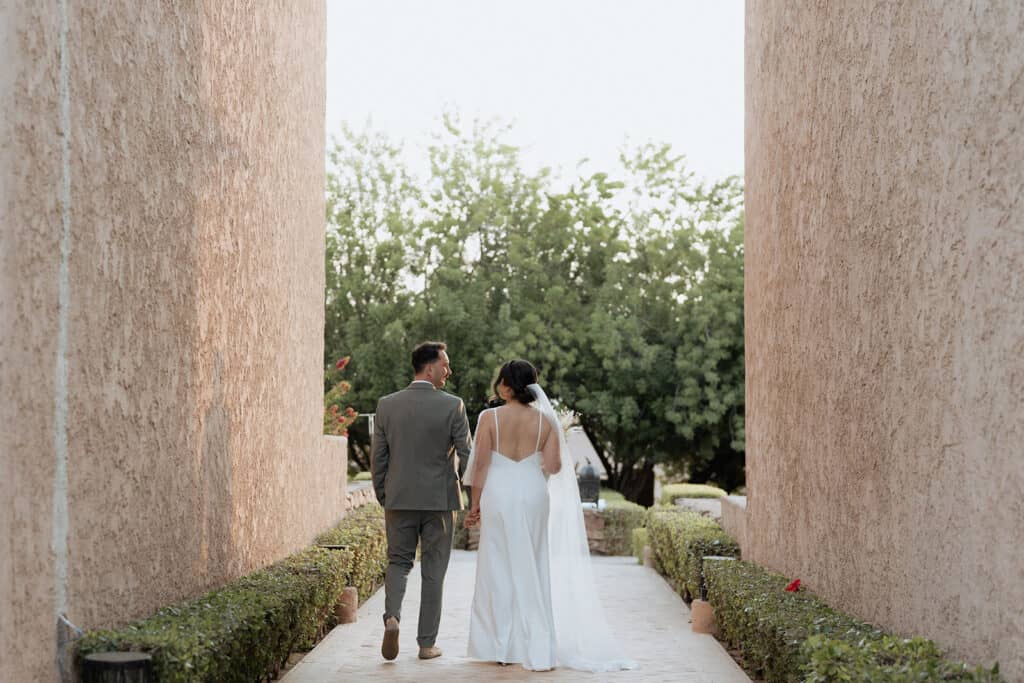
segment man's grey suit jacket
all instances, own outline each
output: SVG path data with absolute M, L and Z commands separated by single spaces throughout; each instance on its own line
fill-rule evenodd
M 413 382 L 407 388 L 378 399 L 372 444 L 372 474 L 376 498 L 387 510 L 461 510 L 463 505 L 459 476 L 459 463 L 468 460 L 470 449 L 469 425 L 463 401 L 457 397 L 435 388 L 428 382 Z

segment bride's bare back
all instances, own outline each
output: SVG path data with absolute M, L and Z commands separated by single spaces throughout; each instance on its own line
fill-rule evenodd
M 539 452 L 541 460 L 540 465 L 547 474 L 553 474 L 558 472 L 561 466 L 558 439 L 549 420 L 543 419 L 543 414 L 528 405 L 513 401 L 506 405 L 490 411 L 491 415 L 481 416 L 476 436 L 478 453 L 486 454 L 493 451 L 513 461 L 521 461 Z M 477 464 L 482 466 L 479 474 L 483 475 L 490 460 L 485 457 Z M 479 480 L 485 480 L 485 476 L 481 476 Z
M 518 403 L 513 403 L 495 409 L 496 429 L 494 450 L 507 458 L 517 461 L 522 460 L 541 450 L 551 431 L 551 427 L 542 419 L 542 415 L 536 410 Z

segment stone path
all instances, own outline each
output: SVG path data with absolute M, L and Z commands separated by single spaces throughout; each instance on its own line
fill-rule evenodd
M 689 622 L 689 610 L 658 573 L 641 566 L 631 557 L 595 558 L 595 574 L 609 620 L 628 653 L 640 666 L 638 670 L 597 674 L 561 669 L 550 672 L 530 672 L 518 667 L 472 661 L 465 657 L 475 570 L 475 552 L 454 550 L 446 579 L 445 606 L 437 645 L 445 652 L 441 658 L 425 661 L 418 660 L 415 638 L 420 586 L 418 564 L 411 573 L 404 603 L 399 657 L 390 663 L 380 657 L 384 593 L 382 588 L 360 608 L 357 623 L 338 626 L 282 678 L 283 683 L 325 683 L 345 681 L 444 681 L 448 683 L 463 681 L 578 680 L 638 682 L 673 681 L 684 683 L 747 683 L 751 681 L 712 636 L 692 633 Z

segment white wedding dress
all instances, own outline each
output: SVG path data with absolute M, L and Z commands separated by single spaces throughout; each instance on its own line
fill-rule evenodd
M 538 436 L 534 452 L 516 461 L 501 452 L 496 410 L 481 413 L 477 430 L 484 419 L 495 419 L 494 448 L 477 448 L 482 441 L 475 442 L 463 481 L 472 486 L 482 486 L 480 531 L 474 596 L 471 614 L 468 656 L 473 659 L 521 664 L 525 669 L 544 670 L 560 666 L 594 673 L 636 668 L 636 663 L 625 656 L 603 613 L 593 574 L 575 471 L 556 412 L 540 385 L 532 384 L 528 387 L 535 398 L 533 405 L 538 411 Z M 548 439 L 557 438 L 560 472 L 547 478 L 542 468 L 541 425 L 545 418 L 552 426 Z
M 541 467 L 540 441 L 542 428 L 542 414 L 538 411 L 536 447 L 529 456 L 516 460 L 501 453 L 497 411 L 488 410 L 494 420 L 495 443 L 480 504 L 481 520 L 474 599 L 472 605 L 468 651 L 469 657 L 481 660 L 520 664 L 528 670 L 547 670 L 556 666 L 556 642 L 552 607 L 548 539 L 549 498 L 546 478 Z

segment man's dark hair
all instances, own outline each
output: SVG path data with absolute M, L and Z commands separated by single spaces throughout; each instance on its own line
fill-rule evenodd
M 438 360 L 441 352 L 446 350 L 446 344 L 442 342 L 430 341 L 426 341 L 417 345 L 413 350 L 411 356 L 412 365 L 415 374 L 419 374 L 426 366 Z

